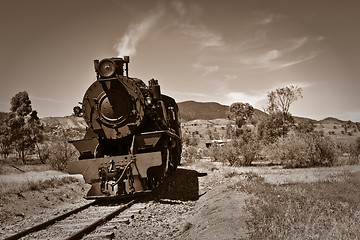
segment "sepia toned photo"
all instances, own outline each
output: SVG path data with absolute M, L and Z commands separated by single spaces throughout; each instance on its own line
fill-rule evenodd
M 360 93 L 360 58 L 359 3 L 355 1 L 315 0 L 311 1 L 289 0 L 134 0 L 72 0 L 0 0 L 0 75 L 0 239 L 186 239 L 190 240 L 257 239 L 360 239 Z

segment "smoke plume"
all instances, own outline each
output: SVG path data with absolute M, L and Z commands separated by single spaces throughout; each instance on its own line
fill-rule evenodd
M 140 22 L 135 24 L 131 24 L 128 29 L 124 36 L 121 39 L 115 46 L 115 50 L 116 49 L 118 53 L 118 57 L 129 56 L 134 56 L 136 53 L 136 48 L 139 42 L 143 39 L 162 17 L 164 12 L 162 8 L 160 8 L 155 14 L 151 14 L 145 18 Z

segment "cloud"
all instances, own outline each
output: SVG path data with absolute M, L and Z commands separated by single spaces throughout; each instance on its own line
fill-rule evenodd
M 196 63 L 191 66 L 196 70 L 198 70 L 202 71 L 201 77 L 203 77 L 210 74 L 218 71 L 219 70 L 219 66 L 217 65 L 206 66 L 199 63 Z
M 297 56 L 296 50 L 301 49 L 307 43 L 310 41 L 321 41 L 325 38 L 321 37 L 312 38 L 306 37 L 291 39 L 284 40 L 278 43 L 278 48 L 264 51 L 248 51 L 248 53 L 243 55 L 240 59 L 243 64 L 250 66 L 250 68 L 259 69 L 263 69 L 272 71 L 277 70 L 299 64 L 312 59 L 318 56 L 322 51 L 314 51 Z
M 184 16 L 187 12 L 183 2 L 177 1 L 172 1 L 171 4 L 173 8 L 174 8 L 176 12 L 180 17 Z
M 224 77 L 226 78 L 224 79 L 231 80 L 235 79 L 239 76 L 235 75 L 225 75 Z
M 265 93 L 267 92 L 259 92 L 251 94 L 250 94 L 243 92 L 229 92 L 224 95 L 227 100 L 225 101 L 229 104 L 231 104 L 235 102 L 239 102 L 248 103 L 254 106 L 260 102 L 266 99 L 267 94 Z
M 277 14 L 268 14 L 264 16 L 260 16 L 260 20 L 259 20 L 256 22 L 260 25 L 267 25 L 271 24 L 275 22 L 279 19 L 285 17 L 285 16 Z M 260 14 L 263 15 L 265 14 Z M 259 13 L 258 15 L 260 15 Z
M 288 62 L 282 64 L 277 66 L 277 69 L 280 69 L 292 66 L 296 64 L 300 64 L 301 63 L 312 59 L 318 56 L 322 51 L 318 51 L 316 52 L 312 52 L 307 55 L 308 56 L 303 56 L 295 60 Z
M 31 95 L 29 96 L 30 100 L 36 100 L 45 102 L 58 103 L 62 104 L 64 103 L 68 103 L 68 102 L 61 100 L 60 100 L 49 98 L 38 97 L 33 95 Z
M 255 32 L 254 36 L 248 39 L 246 39 L 242 40 L 238 46 L 236 48 L 238 51 L 242 51 L 264 47 L 264 45 L 268 42 L 268 38 L 267 35 L 268 31 L 266 30 L 260 29 Z
M 322 41 L 326 38 L 323 36 L 318 36 L 311 39 L 318 42 L 321 41 Z
M 180 27 L 180 31 L 188 41 L 193 42 L 199 45 L 201 49 L 209 47 L 221 47 L 225 45 L 222 39 L 221 35 L 215 33 L 207 29 L 205 26 L 201 25 L 195 26 L 191 24 L 180 24 L 179 27 Z
M 301 37 L 303 38 L 291 39 L 290 39 L 285 42 L 287 42 L 290 44 L 285 48 L 283 50 L 284 53 L 289 52 L 296 50 L 300 48 L 308 41 L 308 37 Z
M 134 56 L 136 53 L 136 48 L 138 44 L 149 32 L 156 24 L 162 17 L 164 14 L 164 10 L 161 6 L 157 8 L 156 13 L 152 13 L 148 16 L 143 19 L 139 23 L 133 24 L 130 25 L 126 33 L 125 34 L 118 43 L 116 43 L 114 47 L 117 51 L 119 57 L 126 56 L 130 56 L 128 55 Z
M 279 50 L 271 50 L 269 51 L 255 59 L 255 63 L 260 64 L 268 64 L 269 62 L 279 58 L 281 54 L 280 54 Z

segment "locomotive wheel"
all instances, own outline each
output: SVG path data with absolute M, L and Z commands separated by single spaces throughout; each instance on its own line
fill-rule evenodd
M 172 171 L 176 170 L 180 162 L 181 154 L 181 145 L 178 144 L 177 146 L 172 149 L 170 156 L 171 158 L 169 162 L 169 166 L 168 166 L 170 171 Z
M 152 190 L 157 187 L 159 183 L 157 179 L 155 178 L 149 178 L 148 181 L 148 187 L 151 191 Z
M 171 161 L 169 161 L 169 166 L 168 166 L 170 171 L 175 171 L 177 168 L 178 164 L 176 159 L 171 159 Z

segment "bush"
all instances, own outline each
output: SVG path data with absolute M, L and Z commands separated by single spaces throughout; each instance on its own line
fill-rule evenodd
M 51 150 L 49 154 L 49 161 L 51 166 L 56 170 L 62 171 L 66 171 L 67 167 L 67 162 L 72 160 L 76 160 L 78 157 L 78 153 L 74 146 L 73 146 L 66 141 L 64 140 L 59 140 L 55 142 L 54 141 L 54 145 L 52 145 Z
M 290 114 L 284 115 L 280 113 L 275 113 L 277 114 L 271 114 L 264 120 L 258 124 L 258 137 L 266 144 L 270 143 L 274 143 L 278 138 L 286 135 L 294 126 L 294 120 L 292 116 Z
M 360 137 L 357 138 L 355 143 L 350 145 L 349 147 L 350 149 L 350 164 L 356 164 L 360 163 Z
M 185 146 L 192 146 L 194 147 L 198 145 L 199 143 L 199 139 L 191 135 L 187 134 L 183 134 L 182 136 L 183 142 Z
M 193 146 L 188 146 L 183 148 L 181 156 L 182 161 L 186 163 L 191 163 L 195 161 L 195 160 L 200 158 L 197 148 Z
M 231 142 L 227 143 L 223 146 L 219 146 L 215 145 L 210 147 L 208 152 L 209 156 L 213 158 L 215 161 L 226 162 L 233 166 L 249 166 L 255 159 L 259 150 L 259 143 L 254 132 L 250 129 L 246 127 L 242 127 L 235 132 L 238 137 L 234 137 Z
M 48 156 L 48 160 L 53 169 L 61 171 L 66 171 L 67 169 L 67 162 L 70 161 L 77 160 L 79 155 L 78 152 L 72 144 L 68 143 L 68 140 L 73 138 L 73 136 L 71 136 L 71 132 L 69 132 L 65 130 L 60 130 L 57 135 L 52 137 L 49 145 L 46 145 L 48 146 L 44 148 L 44 150 L 43 154 Z
M 268 149 L 267 154 L 271 160 L 276 162 L 279 161 L 283 164 L 288 167 L 303 167 L 326 166 L 332 166 L 335 162 L 337 154 L 335 145 L 329 137 L 325 137 L 320 134 L 315 132 L 311 133 L 301 134 L 297 134 L 292 132 L 283 138 L 280 138 L 273 144 Z

